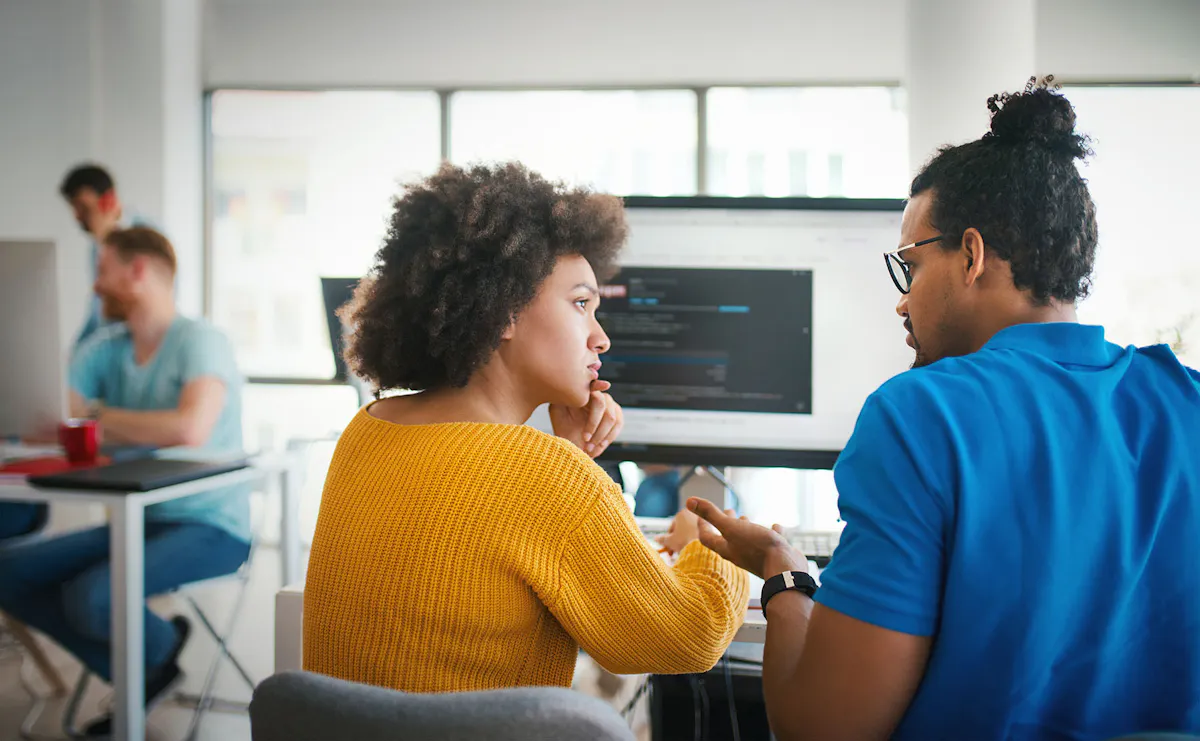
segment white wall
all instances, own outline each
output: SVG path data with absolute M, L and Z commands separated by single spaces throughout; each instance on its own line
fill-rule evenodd
M 1038 28 L 1037 55 L 1039 70 L 1056 74 L 1059 78 L 1085 82 L 1172 81 L 1189 80 L 1200 83 L 1200 2 L 1193 0 L 1041 0 L 1037 5 Z
M 397 2 L 301 0 L 210 0 L 206 82 L 207 86 L 436 85 L 580 85 L 752 83 L 807 81 L 897 81 L 903 68 L 904 0 L 844 0 L 840 3 L 787 0 L 617 0 L 584 3 L 579 0 L 454 0 Z
M 70 166 L 88 157 L 98 144 L 93 123 L 93 99 L 90 73 L 92 44 L 92 3 L 33 0 L 8 0 L 0 4 L 0 109 L 3 113 L 0 138 L 0 238 L 52 239 L 59 245 L 61 297 L 59 332 L 64 350 L 81 324 L 90 291 L 88 265 L 89 243 L 56 192 L 61 178 Z
M 62 256 L 60 335 L 65 347 L 81 325 L 90 295 L 90 242 L 77 226 L 56 190 L 61 179 L 71 166 L 91 159 L 111 169 L 125 203 L 160 226 L 171 237 L 180 255 L 180 304 L 189 313 L 199 313 L 201 301 L 203 115 L 200 70 L 200 0 L 3 0 L 0 4 L 0 110 L 4 111 L 0 134 L 0 238 L 49 238 L 58 242 Z
M 207 86 L 395 86 L 614 85 L 900 81 L 905 77 L 906 0 L 846 0 L 840 3 L 802 2 L 798 0 L 613 0 L 601 4 L 574 0 L 459 0 L 388 2 L 373 0 L 209 0 L 205 81 Z M 1200 2 L 1193 0 L 1041 0 L 1037 5 L 1035 42 L 1037 70 L 1076 80 L 1200 79 Z M 1002 54 L 1015 41 L 981 24 L 963 39 L 913 36 L 920 42 L 958 47 L 962 54 Z

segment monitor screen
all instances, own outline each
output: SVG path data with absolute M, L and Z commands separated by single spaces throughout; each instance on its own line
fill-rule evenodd
M 887 379 L 909 367 L 914 358 L 895 308 L 899 295 L 888 274 L 882 253 L 897 246 L 903 202 L 890 200 L 725 198 L 627 198 L 630 237 L 619 274 L 603 287 L 598 317 L 612 343 L 600 374 L 625 412 L 625 430 L 603 459 L 663 463 L 830 468 L 852 432 L 857 415 L 867 397 Z M 548 428 L 548 417 L 541 412 L 530 423 Z

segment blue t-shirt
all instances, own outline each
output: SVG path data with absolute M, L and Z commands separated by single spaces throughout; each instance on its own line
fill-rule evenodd
M 198 450 L 222 456 L 243 451 L 241 403 L 242 378 L 237 368 L 231 343 L 219 330 L 205 322 L 177 316 L 164 337 L 158 350 L 147 364 L 140 366 L 135 363 L 132 339 L 125 324 L 111 324 L 101 328 L 78 350 L 70 366 L 70 386 L 86 400 L 102 400 L 105 406 L 138 411 L 177 409 L 183 386 L 202 377 L 214 377 L 224 382 L 226 390 L 224 407 L 207 443 Z M 198 522 L 219 527 L 246 541 L 250 539 L 248 486 L 235 486 L 149 506 L 146 511 L 146 521 L 175 522 Z
M 898 375 L 869 398 L 834 472 L 845 529 L 816 601 L 849 616 L 894 631 L 935 638 L 924 678 L 893 738 L 926 741 L 992 739 L 1066 740 L 1103 739 L 1150 729 L 1200 731 L 1200 374 L 1183 367 L 1167 347 L 1124 348 L 1105 342 L 1103 328 L 1073 324 L 1027 324 L 1003 329 L 979 352 Z

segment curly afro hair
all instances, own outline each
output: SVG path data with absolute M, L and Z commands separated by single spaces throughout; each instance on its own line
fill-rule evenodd
M 516 162 L 465 168 L 444 164 L 436 174 L 411 187 L 394 200 L 389 230 L 370 274 L 359 284 L 353 300 L 340 313 L 351 329 L 344 356 L 350 368 L 381 391 L 392 389 L 422 390 L 464 386 L 499 346 L 506 327 L 531 302 L 561 256 L 584 256 L 602 281 L 612 276 L 627 232 L 622 200 L 549 181 Z
M 987 101 L 992 115 L 990 132 L 977 141 L 941 149 L 911 183 L 910 197 L 931 190 L 935 195 L 930 215 L 932 226 L 950 238 L 941 243 L 945 249 L 958 249 L 959 239 L 968 227 L 976 227 L 993 250 L 1010 264 L 1016 288 L 1029 291 L 1035 303 L 1043 306 L 1054 300 L 1073 303 L 1088 295 L 1097 242 L 1096 208 L 1075 162 L 1091 155 L 1088 138 L 1075 132 L 1075 112 L 1067 99 L 1050 88 L 1052 76 L 1039 83 L 1034 77 L 1021 93 L 995 95 Z

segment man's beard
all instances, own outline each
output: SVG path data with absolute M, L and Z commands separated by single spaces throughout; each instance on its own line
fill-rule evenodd
M 904 325 L 907 332 L 912 339 L 912 344 L 914 352 L 914 359 L 910 368 L 913 369 L 923 367 L 931 363 L 921 352 L 920 344 L 917 339 L 910 321 L 906 321 Z
M 125 304 L 116 297 L 108 296 L 104 296 L 101 300 L 101 305 L 102 315 L 107 319 L 111 321 L 118 322 L 125 321 L 128 314 Z

